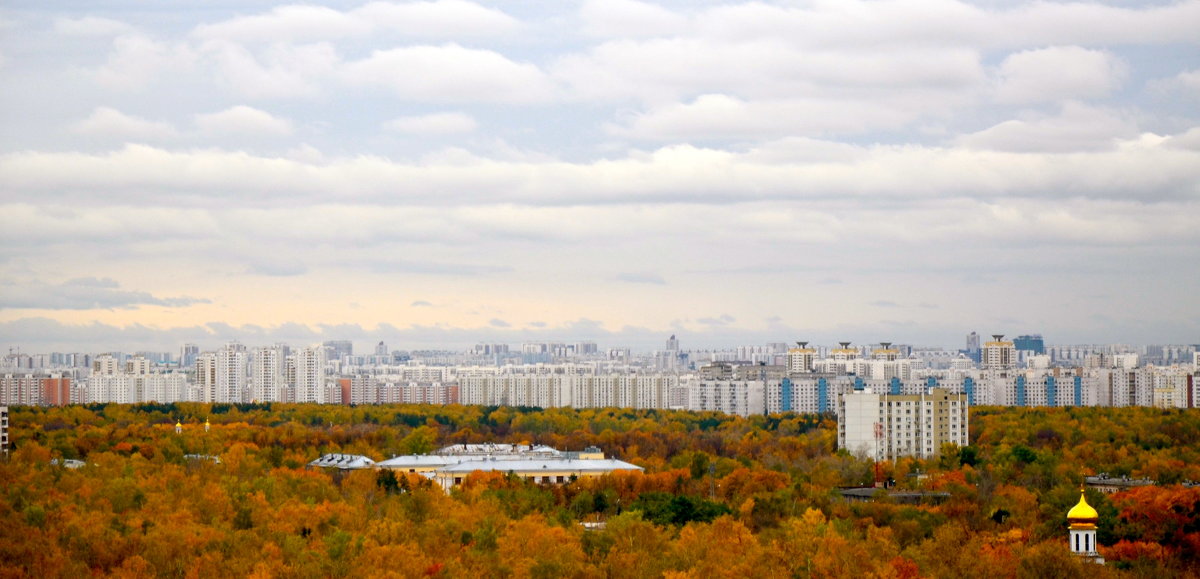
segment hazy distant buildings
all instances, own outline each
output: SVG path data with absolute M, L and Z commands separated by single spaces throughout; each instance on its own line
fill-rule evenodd
M 968 404 L 1031 407 L 1111 405 L 1192 408 L 1200 406 L 1197 357 L 1194 346 L 1133 347 L 1121 345 L 1045 346 L 1043 355 L 997 336 L 979 347 L 981 363 L 976 366 L 965 352 L 882 343 L 858 346 L 846 341 L 831 347 L 799 342 L 792 349 L 781 343 L 684 353 L 673 335 L 659 352 L 639 356 L 626 349 L 600 349 L 592 342 L 525 343 L 519 349 L 503 344 L 480 344 L 466 351 L 414 351 L 411 356 L 378 355 L 388 349 L 381 341 L 369 356 L 342 355 L 340 360 L 331 360 L 337 341 L 295 350 L 284 344 L 249 349 L 234 342 L 212 352 L 198 352 L 191 371 L 182 371 L 163 354 L 88 354 L 8 355 L 4 364 L 58 364 L 55 369 L 23 369 L 0 374 L 0 404 L 60 404 L 98 402 L 299 402 L 365 404 L 386 403 L 655 408 L 690 409 L 748 415 L 780 412 L 837 413 L 842 396 L 866 391 L 891 396 L 921 396 L 937 389 L 963 396 Z M 1184 360 L 1164 367 L 1142 363 L 1147 355 Z
M 981 357 L 980 338 L 977 332 L 971 331 L 966 337 L 966 341 L 964 353 L 976 364 L 980 363 Z
M 179 361 L 179 366 L 182 368 L 189 368 L 195 365 L 198 356 L 200 352 L 200 348 L 196 344 L 189 343 L 182 345 Z
M 1013 342 L 1016 350 L 1022 352 L 1030 352 L 1037 355 L 1045 354 L 1045 347 L 1043 337 L 1038 333 L 1033 335 L 1022 335 L 1014 338 Z
M 353 342 L 348 340 L 332 340 L 322 343 L 327 350 L 326 359 L 334 361 L 341 361 L 345 357 L 353 356 Z

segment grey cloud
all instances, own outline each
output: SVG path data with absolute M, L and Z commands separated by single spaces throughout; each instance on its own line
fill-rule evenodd
M 410 307 L 433 307 L 433 304 L 427 301 L 422 300 L 413 301 L 410 305 Z
M 489 325 L 493 327 L 500 328 L 507 328 L 512 327 L 510 323 L 504 320 L 494 318 L 489 321 Z
M 616 280 L 632 283 L 666 285 L 666 282 L 660 275 L 652 273 L 621 273 L 616 276 Z
M 463 276 L 475 276 L 507 272 L 512 270 L 512 267 L 477 264 L 445 263 L 441 262 L 386 260 L 369 260 L 359 265 L 373 272 L 383 274 L 404 273 L 415 274 Z
M 254 263 L 246 271 L 252 274 L 276 277 L 287 277 L 303 275 L 308 272 L 308 268 L 304 264 L 296 262 L 289 262 L 281 259 L 276 261 Z
M 726 326 L 736 321 L 735 318 L 727 314 L 723 314 L 717 317 L 706 317 L 697 319 L 696 322 L 709 326 Z
M 901 307 L 896 302 L 885 300 L 878 300 L 870 303 L 870 305 L 877 307 L 886 308 L 894 308 Z
M 0 298 L 0 307 L 10 309 L 90 310 L 95 309 L 131 309 L 146 305 L 176 308 L 211 302 L 207 299 L 187 297 L 157 297 L 147 292 L 121 289 L 117 282 L 109 278 L 84 277 L 72 279 L 59 284 L 50 284 L 34 280 L 19 283 L 9 282 L 3 285 L 3 294 Z

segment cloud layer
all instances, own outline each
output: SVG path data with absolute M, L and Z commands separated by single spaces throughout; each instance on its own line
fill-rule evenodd
M 863 331 L 851 339 L 953 343 L 966 331 L 1043 332 L 1050 341 L 1191 341 L 1200 322 L 1200 272 L 1183 264 L 1200 263 L 1200 64 L 1195 61 L 1200 0 L 1155 3 L 916 1 L 652 3 L 629 0 L 523 5 L 437 0 L 175 9 L 163 19 L 119 3 L 82 12 L 56 7 L 12 7 L 0 45 L 3 110 L 39 112 L 8 116 L 0 140 L 0 335 L 10 342 L 73 343 L 93 329 L 127 329 L 131 340 L 224 337 L 226 331 L 273 339 L 293 331 L 301 340 L 383 328 L 397 339 L 437 342 L 561 335 L 567 331 L 652 344 L 657 333 L 753 339 Z

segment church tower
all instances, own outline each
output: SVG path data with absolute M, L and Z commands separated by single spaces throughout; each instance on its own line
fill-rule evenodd
M 1081 486 L 1081 494 L 1079 502 L 1068 512 L 1067 517 L 1069 525 L 1069 539 L 1071 551 L 1086 560 L 1100 564 L 1104 564 L 1104 560 L 1097 551 L 1096 534 L 1096 526 L 1099 517 L 1097 511 L 1087 503 Z

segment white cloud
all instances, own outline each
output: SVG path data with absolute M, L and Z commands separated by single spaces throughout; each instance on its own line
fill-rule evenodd
M 1067 102 L 1058 116 L 1033 115 L 1028 118 L 1005 121 L 982 131 L 960 137 L 958 142 L 970 148 L 1018 152 L 1065 152 L 1111 150 L 1115 148 L 1119 140 L 1134 138 L 1139 132 L 1135 123 L 1127 117 L 1108 110 L 1092 107 L 1074 102 Z
M 492 317 L 518 328 L 589 318 L 609 323 L 700 328 L 699 316 L 729 315 L 723 336 L 773 317 L 775 329 L 797 321 L 877 327 L 869 308 L 838 307 L 886 298 L 904 306 L 925 301 L 931 283 L 942 289 L 945 326 L 1023 311 L 1031 323 L 1125 310 L 1131 319 L 1195 319 L 1185 292 L 1200 282 L 1193 267 L 1200 247 L 1200 122 L 1191 103 L 1200 92 L 1195 60 L 1200 2 L 900 0 L 673 2 L 622 0 L 530 4 L 457 0 L 322 2 L 289 1 L 216 10 L 179 5 L 152 14 L 97 5 L 73 15 L 32 5 L 0 26 L 13 41 L 3 46 L 6 110 L 40 112 L 10 117 L 0 143 L 0 279 L 111 278 L 159 296 L 204 295 L 217 304 L 162 312 L 56 312 L 55 319 L 120 324 L 281 323 L 289 319 L 373 324 L 368 316 L 483 329 Z M 1116 297 L 1088 311 L 1078 306 L 1077 287 L 1104 287 Z M 487 284 L 464 284 L 444 276 L 487 273 Z M 438 312 L 406 305 L 437 295 Z M 966 286 L 963 277 L 996 281 Z
M 125 91 L 142 89 L 167 73 L 178 73 L 191 69 L 195 62 L 195 55 L 187 46 L 161 42 L 140 34 L 125 34 L 113 39 L 113 47 L 105 63 L 95 73 L 96 80 L 106 87 Z
M 171 124 L 159 121 L 152 121 L 128 115 L 109 107 L 97 107 L 87 118 L 75 124 L 72 128 L 78 133 L 119 139 L 152 140 L 168 139 L 177 136 L 177 132 Z
M 583 30 L 586 34 L 603 37 L 634 37 L 669 36 L 683 31 L 688 23 L 687 18 L 660 6 L 634 0 L 586 0 L 580 8 L 580 17 L 583 22 Z
M 658 105 L 707 93 L 731 94 L 743 98 L 800 99 L 811 98 L 863 99 L 875 101 L 908 96 L 897 91 L 921 90 L 926 98 L 955 98 L 959 92 L 972 90 L 987 81 L 977 53 L 970 50 L 911 47 L 875 54 L 830 50 L 807 50 L 785 40 L 766 39 L 737 42 L 699 38 L 674 38 L 637 41 L 623 40 L 608 41 L 582 54 L 566 55 L 551 68 L 555 77 L 569 86 L 574 97 L 586 100 L 637 100 Z
M 237 17 L 216 23 L 199 25 L 193 31 L 193 37 L 204 40 L 220 39 L 242 43 L 280 43 L 330 41 L 344 39 L 360 39 L 383 33 L 399 34 L 409 38 L 438 39 L 491 37 L 513 33 L 520 25 L 518 21 L 499 10 L 460 0 L 437 0 L 430 2 L 372 2 L 348 11 L 313 5 L 290 5 L 276 7 L 265 13 Z
M 213 136 L 286 136 L 295 132 L 289 120 L 278 118 L 264 111 L 244 105 L 240 105 L 215 113 L 197 115 L 195 119 L 196 126 L 202 134 Z
M 57 18 L 54 23 L 54 30 L 59 34 L 68 36 L 93 37 L 116 36 L 133 32 L 134 28 L 129 24 L 113 19 L 91 16 L 77 18 Z
M 538 67 L 532 64 L 515 62 L 496 52 L 467 48 L 454 44 L 438 46 L 417 46 L 375 51 L 368 58 L 347 64 L 343 70 L 344 79 L 354 84 L 384 86 L 400 97 L 419 101 L 442 102 L 489 102 L 530 103 L 546 101 L 552 94 L 553 86 Z
M 1122 61 L 1110 53 L 1073 46 L 1061 46 L 1019 52 L 1008 56 L 1000 66 L 996 99 L 1003 103 L 1027 103 L 1046 102 L 1103 97 L 1119 87 L 1127 75 L 1127 68 Z
M 365 35 L 371 28 L 370 23 L 331 8 L 309 5 L 289 5 L 275 7 L 268 13 L 249 16 L 241 16 L 218 23 L 198 25 L 192 34 L 201 39 L 224 39 L 242 42 L 261 42 L 268 43 L 291 42 L 307 42 Z
M 477 127 L 476 121 L 469 115 L 458 112 L 448 112 L 446 113 L 436 113 L 425 115 L 400 117 L 387 122 L 384 126 L 387 130 L 416 135 L 443 135 L 467 133 L 474 131 Z
M 352 11 L 353 15 L 371 23 L 377 30 L 397 33 L 413 38 L 451 38 L 455 39 L 499 36 L 513 33 L 521 27 L 520 22 L 501 11 L 474 3 L 460 0 L 436 0 L 431 2 L 373 2 Z
M 89 246 L 104 244 L 121 244 L 145 240 L 183 239 L 192 242 L 219 234 L 220 226 L 209 214 L 199 210 L 174 208 L 125 206 L 94 207 L 89 210 L 76 210 L 67 205 L 36 206 L 27 202 L 3 205 L 5 227 L 0 232 L 0 237 L 8 247 L 34 245 L 45 248 L 58 244 L 85 244 Z
M 698 35 L 735 40 L 772 38 L 787 39 L 800 45 L 823 50 L 838 49 L 877 51 L 899 46 L 971 46 L 988 49 L 999 49 L 1060 43 L 1102 45 L 1129 43 L 1197 43 L 1192 23 L 1200 19 L 1200 3 L 1194 0 L 1142 8 L 1128 8 L 1083 2 L 1061 3 L 1037 2 L 991 9 L 956 0 L 900 0 L 889 2 L 874 2 L 867 0 L 845 0 L 837 2 L 820 2 L 797 6 L 774 6 L 760 1 L 717 6 L 695 16 Z
M 273 45 L 257 53 L 253 53 L 244 46 L 223 40 L 213 40 L 203 44 L 200 50 L 211 67 L 216 82 L 225 86 L 235 94 L 258 99 L 285 99 L 311 97 L 322 93 L 322 82 L 328 82 L 341 63 L 334 47 L 328 44 L 294 45 Z
M 915 112 L 898 110 L 883 104 L 810 99 L 754 101 L 749 102 L 725 95 L 700 95 L 691 103 L 670 104 L 630 116 L 623 124 L 609 127 L 614 134 L 642 139 L 691 141 L 698 139 L 732 139 L 753 140 L 802 135 L 814 136 L 835 133 L 854 133 L 874 129 L 899 127 L 916 117 Z
M 1108 149 L 1065 156 L 1035 152 L 1021 153 L 909 145 L 857 147 L 858 151 L 785 161 L 753 150 L 741 153 L 678 144 L 615 159 L 573 163 L 561 161 L 500 161 L 463 154 L 451 159 L 413 163 L 370 157 L 332 158 L 315 165 L 282 158 L 216 150 L 170 151 L 132 144 L 108 154 L 20 152 L 0 156 L 0 182 L 4 191 L 61 203 L 89 191 L 104 190 L 110 202 L 177 204 L 208 203 L 212 194 L 259 204 L 284 195 L 293 203 L 333 198 L 343 204 L 403 204 L 442 206 L 476 202 L 587 206 L 614 203 L 727 203 L 771 199 L 878 198 L 882 195 L 894 200 L 949 197 L 1042 197 L 1048 194 L 1094 198 L 1185 199 L 1196 195 L 1200 176 L 1200 159 L 1195 151 L 1169 146 L 1166 138 L 1142 136 L 1118 140 Z M 217 118 L 241 128 L 242 119 L 272 127 L 282 122 L 249 108 Z M 181 192 L 205 192 L 195 199 Z

